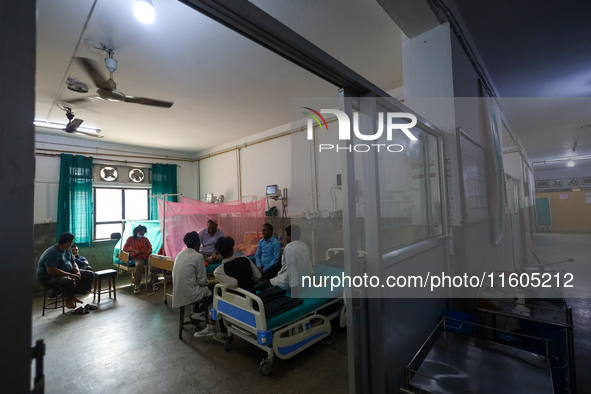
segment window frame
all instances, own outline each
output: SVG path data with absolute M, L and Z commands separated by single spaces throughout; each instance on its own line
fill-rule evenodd
M 117 187 L 97 186 L 93 186 L 93 228 L 92 241 L 97 241 L 106 240 L 110 238 L 96 238 L 96 229 L 97 225 L 108 224 L 119 224 L 126 220 L 125 215 L 125 190 L 146 190 L 147 192 L 146 201 L 147 199 L 147 211 L 146 220 L 149 220 L 150 208 L 150 200 L 151 188 L 147 187 Z M 96 217 L 97 202 L 96 193 L 97 189 L 113 189 L 121 191 L 122 205 L 122 220 L 116 221 L 111 221 L 97 222 Z

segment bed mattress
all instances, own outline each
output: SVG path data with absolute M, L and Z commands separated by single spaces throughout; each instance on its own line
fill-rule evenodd
M 342 295 L 342 287 L 336 288 L 331 293 L 330 284 L 328 288 L 324 287 L 305 289 L 305 297 L 299 297 L 303 300 L 302 304 L 282 314 L 267 320 L 267 329 L 273 329 L 282 326 L 295 320 L 319 308 L 326 303 Z M 317 264 L 314 268 L 314 272 L 315 276 L 324 276 L 329 275 L 342 276 L 343 268 L 329 266 L 322 264 Z

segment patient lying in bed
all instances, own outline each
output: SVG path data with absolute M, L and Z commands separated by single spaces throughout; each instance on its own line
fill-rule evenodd
M 234 253 L 238 252 L 242 252 L 244 255 L 249 256 L 253 255 L 256 253 L 258 244 L 258 240 L 257 239 L 253 239 L 248 243 L 241 244 L 234 246 Z

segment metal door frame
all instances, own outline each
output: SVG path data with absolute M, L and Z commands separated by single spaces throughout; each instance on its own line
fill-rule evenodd
M 179 0 L 179 1 L 229 28 L 339 88 L 339 108 L 352 118 L 351 97 L 380 97 L 400 112 L 413 113 L 418 121 L 417 127 L 435 134 L 440 137 L 442 133 L 423 117 L 403 105 L 384 91 L 280 22 L 251 3 L 247 0 Z M 382 361 L 376 360 L 371 351 L 383 352 L 383 345 L 376 349 L 376 344 L 383 343 L 380 333 L 367 344 L 368 337 L 368 307 L 375 318 L 375 313 L 381 313 L 381 305 L 378 299 L 358 298 L 350 290 L 345 292 L 347 309 L 350 317 L 348 321 L 349 387 L 350 392 L 383 392 L 385 385 L 385 369 L 373 370 L 373 366 L 379 366 Z M 344 200 L 343 207 L 343 220 L 345 255 L 345 270 L 347 275 L 361 272 L 364 262 L 359 260 L 357 254 L 357 235 L 355 196 L 355 167 L 352 153 L 343 150 L 342 163 L 342 180 Z M 379 195 L 377 173 L 367 174 L 374 178 L 363 192 L 375 197 Z M 442 212 L 444 227 L 444 233 L 440 240 L 447 235 L 447 218 L 445 198 L 445 183 L 440 183 L 442 198 Z M 369 221 L 374 226 L 379 217 L 379 208 L 375 208 Z M 376 164 L 371 162 L 376 157 L 368 154 L 368 173 Z M 364 122 L 373 122 L 370 115 Z M 382 261 L 382 255 L 378 254 L 377 261 Z M 441 173 L 445 174 L 445 167 L 441 166 Z

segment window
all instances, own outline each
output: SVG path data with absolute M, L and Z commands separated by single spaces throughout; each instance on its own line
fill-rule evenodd
M 385 144 L 399 144 L 404 147 L 404 151 L 393 154 L 378 154 L 380 205 L 380 233 L 382 252 L 385 252 L 422 241 L 442 234 L 443 230 L 440 188 L 439 147 L 438 138 L 416 127 L 410 130 L 419 140 L 412 144 L 403 133 L 396 133 L 391 141 L 387 141 L 385 132 L 378 142 Z M 387 112 L 387 108 L 378 107 L 378 111 Z
M 148 199 L 149 189 L 123 188 L 102 188 L 94 187 L 94 240 L 109 239 L 111 234 L 115 232 L 121 232 L 121 220 L 147 220 L 149 215 L 149 208 Z

